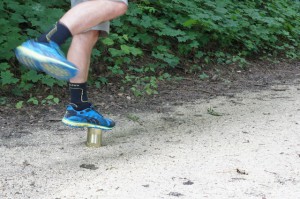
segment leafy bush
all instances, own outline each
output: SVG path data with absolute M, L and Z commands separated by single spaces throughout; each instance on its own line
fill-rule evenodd
M 148 90 L 147 94 L 155 90 L 154 82 L 159 81 L 158 77 L 163 80 L 162 75 L 176 67 L 192 72 L 197 71 L 201 72 L 202 68 L 216 64 L 225 64 L 238 63 L 241 67 L 247 63 L 246 59 L 256 56 L 269 56 L 274 57 L 279 56 L 289 58 L 299 58 L 300 14 L 300 5 L 299 1 L 282 0 L 278 1 L 242 1 L 203 0 L 183 1 L 179 0 L 165 1 L 160 0 L 152 1 L 146 0 L 131 4 L 126 16 L 113 21 L 113 30 L 107 44 L 102 57 L 110 67 L 112 74 L 116 74 L 116 69 L 122 78 L 131 83 L 136 82 L 132 88 L 136 92 Z M 132 47 L 138 52 L 128 57 L 129 53 L 123 50 L 120 44 Z
M 98 87 L 110 80 L 121 79 L 122 83 L 131 85 L 132 92 L 136 95 L 140 95 L 144 93 L 155 94 L 158 81 L 172 78 L 168 73 L 176 67 L 181 68 L 188 72 L 198 72 L 203 75 L 201 70 L 203 67 L 216 64 L 223 65 L 238 63 L 242 66 L 252 57 L 268 56 L 273 57 L 299 58 L 300 19 L 300 2 L 288 0 L 268 1 L 240 1 L 234 0 L 226 1 L 194 0 L 190 1 L 174 0 L 167 1 L 157 0 L 143 0 L 139 1 L 131 1 L 126 15 L 112 21 L 112 30 L 110 36 L 102 40 L 93 52 L 93 59 L 96 64 L 100 59 L 106 69 L 105 77 L 91 76 L 90 82 Z M 12 1 L 0 2 L 0 24 L 2 28 L 0 41 L 1 45 L 0 62 L 0 85 L 2 93 L 12 90 L 15 95 L 21 95 L 24 91 L 28 92 L 39 91 L 44 86 L 65 86 L 64 82 L 57 81 L 46 75 L 20 68 L 15 61 L 12 50 L 18 45 L 29 37 L 33 38 L 49 28 L 69 7 L 68 2 L 57 0 L 43 2 L 39 0 L 31 0 L 25 1 L 18 0 Z
M 15 95 L 23 95 L 24 92 L 39 92 L 43 90 L 43 85 L 51 87 L 51 88 L 56 85 L 61 86 L 65 85 L 63 81 L 58 81 L 44 74 L 37 73 L 36 71 L 30 71 L 20 67 L 14 58 L 13 49 L 29 38 L 34 38 L 42 32 L 47 30 L 51 24 L 54 24 L 58 17 L 63 15 L 67 7 L 65 2 L 58 0 L 43 2 L 36 0 L 30 0 L 26 1 L 19 0 L 15 1 L 0 1 L 0 26 L 5 28 L 0 29 L 1 38 L 0 39 L 1 48 L 0 59 L 0 85 L 2 93 L 7 92 L 11 92 Z
M 197 63 L 209 63 L 212 61 L 224 63 L 239 61 L 238 57 L 245 57 L 253 55 L 266 55 L 269 53 L 275 55 L 281 54 L 290 58 L 295 58 L 299 56 L 300 16 L 300 6 L 299 1 L 288 1 L 284 0 L 276 1 L 227 1 L 218 0 L 216 1 L 204 0 L 182 1 L 178 0 L 166 1 L 158 1 L 142 1 L 142 3 L 132 5 L 126 16 L 118 20 L 113 23 L 118 35 L 125 33 L 128 39 L 126 43 L 139 47 L 158 62 L 161 67 L 174 67 L 186 62 Z

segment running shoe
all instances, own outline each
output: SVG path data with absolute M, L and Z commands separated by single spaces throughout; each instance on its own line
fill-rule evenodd
M 90 108 L 87 108 L 81 111 L 79 111 L 75 110 L 74 105 L 70 104 L 67 107 L 65 116 L 63 117 L 62 122 L 67 125 L 73 127 L 81 127 L 96 128 L 104 130 L 110 130 L 115 126 L 115 122 L 110 119 L 103 117 L 100 113 L 96 111 L 92 105 L 91 106 Z
M 16 56 L 19 62 L 26 66 L 27 68 L 32 69 L 39 71 L 42 71 L 55 78 L 61 80 L 68 80 L 75 76 L 76 76 L 78 70 L 75 65 L 67 60 L 57 44 L 51 41 L 48 43 L 43 43 L 37 42 L 33 40 L 28 40 L 21 45 L 16 48 L 15 51 Z

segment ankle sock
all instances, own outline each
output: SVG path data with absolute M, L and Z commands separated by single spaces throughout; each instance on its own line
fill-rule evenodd
M 51 29 L 45 33 L 40 36 L 37 40 L 38 42 L 42 42 L 46 43 L 50 42 L 50 40 L 58 44 L 59 46 L 63 44 L 68 38 L 72 36 L 72 35 L 69 29 L 63 24 L 59 22 L 57 22 L 52 29 Z
M 91 105 L 92 104 L 88 102 L 87 89 L 87 83 L 69 83 L 69 87 L 71 99 L 71 103 L 75 105 L 75 110 L 79 111 L 90 107 Z

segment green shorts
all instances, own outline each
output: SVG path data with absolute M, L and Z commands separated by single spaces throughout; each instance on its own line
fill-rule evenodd
M 109 34 L 110 28 L 110 22 L 108 21 L 101 23 L 96 26 L 93 27 L 88 30 L 99 30 L 103 32 L 105 34 L 103 35 L 108 34 Z M 80 3 L 87 1 L 90 1 L 88 0 L 71 0 L 71 7 L 73 7 Z M 127 6 L 128 4 L 128 0 L 111 0 L 109 1 L 113 1 L 124 2 Z

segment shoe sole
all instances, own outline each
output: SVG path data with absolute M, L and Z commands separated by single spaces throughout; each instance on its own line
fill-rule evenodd
M 21 46 L 20 46 L 16 48 L 16 55 L 19 61 L 23 64 L 31 69 L 40 70 L 44 72 L 57 79 L 63 80 L 67 80 L 72 78 L 73 77 L 77 74 L 78 69 L 75 67 L 53 58 L 39 54 L 25 47 Z M 36 62 L 40 63 L 38 67 Z
M 17 48 L 16 48 L 15 52 L 16 58 L 17 58 L 19 62 L 26 66 L 27 66 L 27 68 L 35 70 L 40 71 L 41 69 L 37 67 L 33 60 L 23 55 L 23 54 L 19 49 L 21 48 L 19 47 Z
M 88 128 L 95 128 L 103 130 L 112 130 L 113 127 L 107 127 L 93 124 L 87 123 L 75 122 L 68 120 L 64 118 L 63 117 L 62 122 L 65 124 L 72 127 L 79 128 L 87 127 Z

